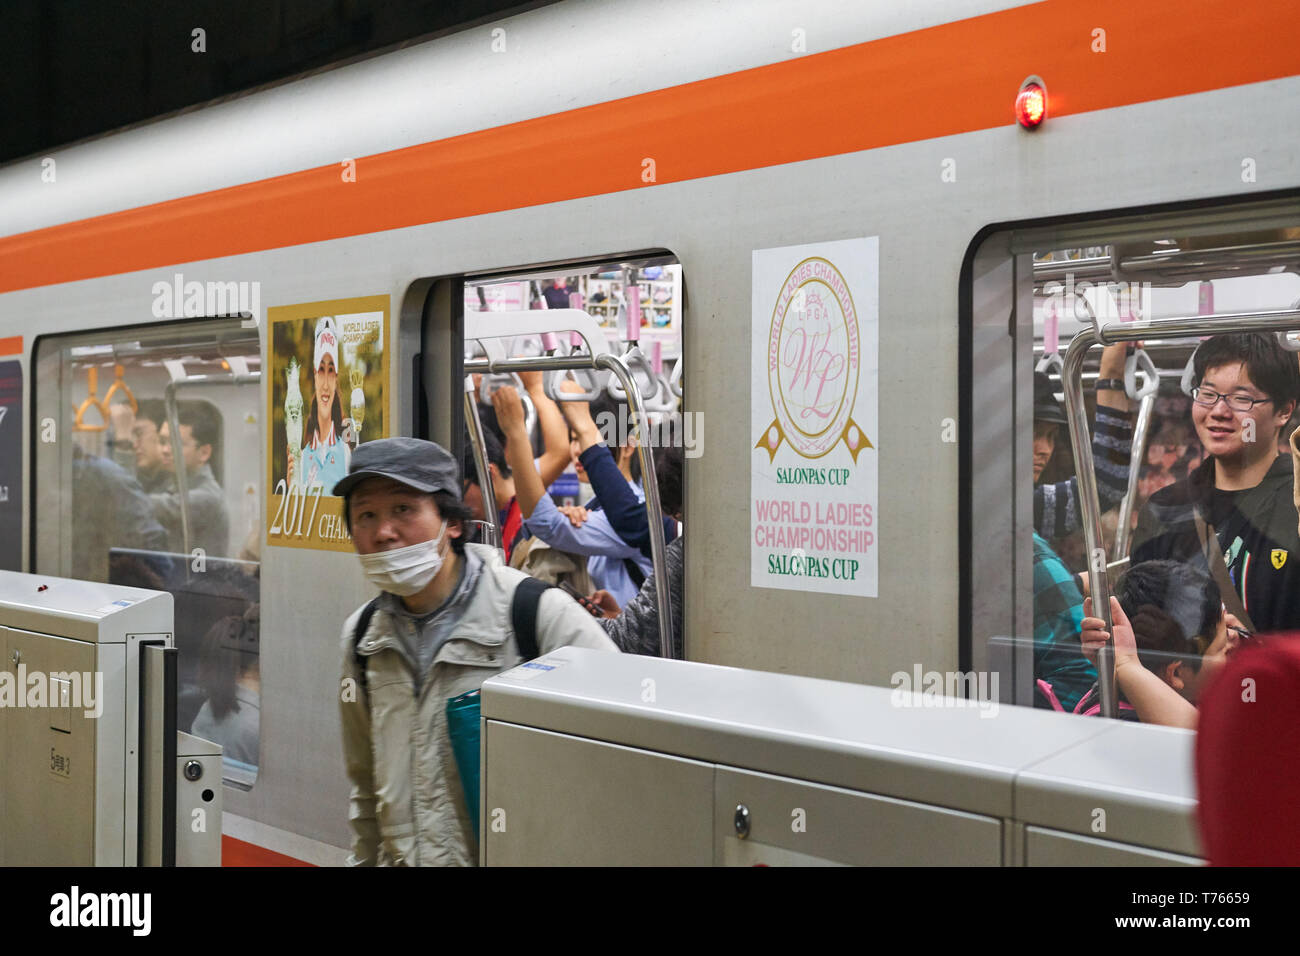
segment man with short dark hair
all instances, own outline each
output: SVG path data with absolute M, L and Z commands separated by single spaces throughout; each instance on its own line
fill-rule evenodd
M 343 497 L 345 518 L 367 579 L 383 593 L 350 616 L 344 626 L 341 710 L 345 760 L 352 785 L 350 818 L 354 831 L 351 865 L 476 865 L 478 855 L 477 798 L 478 765 L 461 775 L 462 752 L 479 753 L 475 742 L 465 751 L 451 732 L 451 706 L 478 690 L 488 677 L 567 644 L 609 651 L 617 650 L 591 616 L 560 590 L 520 586 L 528 576 L 502 564 L 497 549 L 464 541 L 469 512 L 460 499 L 460 475 L 455 459 L 438 444 L 410 438 L 390 438 L 361 443 L 352 456 L 348 475 L 334 486 L 333 494 Z
M 229 548 L 229 524 L 224 493 L 210 466 L 220 442 L 220 421 L 215 408 L 206 402 L 183 402 L 176 411 L 180 427 L 180 443 L 186 475 L 189 530 L 188 549 L 202 548 L 206 556 L 226 556 Z M 169 482 L 150 495 L 156 517 L 167 530 L 170 551 L 177 553 L 185 551 L 179 482 Z M 163 470 L 174 475 L 175 469 L 170 423 L 163 421 L 158 434 Z
M 1300 375 L 1294 355 L 1282 349 L 1274 336 L 1258 332 L 1215 335 L 1200 345 L 1194 358 L 1193 424 L 1208 457 L 1189 477 L 1155 493 L 1141 513 L 1132 551 L 1133 563 L 1164 558 L 1193 563 L 1205 569 L 1221 588 L 1224 602 L 1248 630 L 1263 632 L 1300 629 L 1300 537 L 1293 495 L 1293 467 L 1290 455 L 1278 455 L 1279 434 L 1293 414 L 1300 395 Z

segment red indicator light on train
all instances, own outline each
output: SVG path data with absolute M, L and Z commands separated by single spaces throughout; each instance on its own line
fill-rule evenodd
M 1045 119 L 1046 109 L 1046 92 L 1043 86 L 1035 82 L 1028 82 L 1021 90 L 1016 99 L 1015 107 L 1017 120 L 1022 127 L 1029 129 L 1037 127 Z

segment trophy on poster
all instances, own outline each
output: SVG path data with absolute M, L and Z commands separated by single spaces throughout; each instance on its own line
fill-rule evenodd
M 302 440 L 303 428 L 303 413 L 304 403 L 299 386 L 299 366 L 295 358 L 291 358 L 287 371 L 287 388 L 284 406 L 284 416 L 288 453 L 294 463 L 294 477 L 296 481 L 301 481 L 301 470 L 298 458 Z
M 365 414 L 365 399 L 363 390 L 364 380 L 364 372 L 359 369 L 351 369 L 350 374 L 350 380 L 352 387 L 350 410 L 355 432 L 355 440 L 359 444 L 361 440 L 361 432 Z

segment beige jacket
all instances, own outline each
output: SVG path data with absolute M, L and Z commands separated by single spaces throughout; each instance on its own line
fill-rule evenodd
M 417 697 L 412 663 L 388 613 L 378 607 L 356 650 L 367 662 L 367 690 L 360 690 L 352 637 L 361 608 L 352 614 L 343 627 L 342 735 L 346 768 L 352 784 L 349 815 L 354 832 L 351 865 L 477 865 L 478 848 L 446 727 L 446 701 L 481 686 L 487 678 L 517 665 L 521 659 L 511 628 L 510 609 L 515 587 L 526 575 L 503 565 L 497 549 L 470 544 L 484 564 L 455 633 L 439 649 Z M 538 607 L 537 644 L 543 654 L 565 645 L 617 651 L 592 616 L 560 590 L 544 591 Z

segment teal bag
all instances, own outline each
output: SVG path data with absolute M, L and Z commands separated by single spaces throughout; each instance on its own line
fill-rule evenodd
M 476 689 L 448 700 L 446 707 L 448 731 L 457 768 L 461 781 L 475 833 L 479 834 L 480 792 L 480 691 Z

